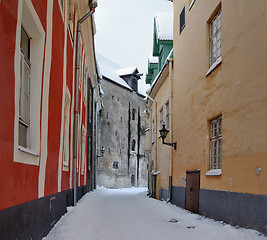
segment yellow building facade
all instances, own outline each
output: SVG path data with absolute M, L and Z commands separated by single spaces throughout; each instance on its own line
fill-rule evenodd
M 146 132 L 147 142 L 146 146 L 149 153 L 149 163 L 150 185 L 151 195 L 157 199 L 170 200 L 170 190 L 171 178 L 170 180 L 172 165 L 172 149 L 167 146 L 162 144 L 162 140 L 160 137 L 159 131 L 162 127 L 163 123 L 170 132 L 166 139 L 166 142 L 170 142 L 172 135 L 171 127 L 172 125 L 171 109 L 172 103 L 173 65 L 172 59 L 168 59 L 162 70 L 156 79 L 149 92 L 148 91 L 147 110 L 147 122 L 150 130 Z
M 174 12 L 173 52 L 174 58 L 174 71 L 172 112 L 173 140 L 177 142 L 177 150 L 172 152 L 172 203 L 201 214 L 236 225 L 252 228 L 267 233 L 267 95 L 267 1 L 259 0 L 241 0 L 237 1 L 223 0 L 173 0 Z

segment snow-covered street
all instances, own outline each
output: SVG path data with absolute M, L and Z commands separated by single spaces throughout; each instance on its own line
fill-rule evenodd
M 79 202 L 76 208 L 70 207 L 67 212 L 43 240 L 138 240 L 155 240 L 160 239 L 171 240 L 175 239 L 184 240 L 224 240 L 228 239 L 233 240 L 246 240 L 267 239 L 267 238 L 255 231 L 235 227 L 202 217 L 196 214 L 192 214 L 185 210 L 164 202 L 146 197 L 146 189 L 142 188 L 120 189 L 110 189 L 98 188 L 98 189 L 85 195 Z

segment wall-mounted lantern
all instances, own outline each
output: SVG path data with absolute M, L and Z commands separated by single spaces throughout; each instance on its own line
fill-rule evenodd
M 177 144 L 176 142 L 172 143 L 167 143 L 164 141 L 167 136 L 167 135 L 169 131 L 169 130 L 165 128 L 165 124 L 162 124 L 162 129 L 159 130 L 161 138 L 162 138 L 162 144 L 167 145 L 174 147 L 174 150 L 176 150 L 176 146 Z

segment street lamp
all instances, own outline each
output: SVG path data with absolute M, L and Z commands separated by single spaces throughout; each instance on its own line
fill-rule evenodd
M 162 129 L 159 130 L 161 138 L 162 138 L 162 144 L 167 145 L 174 147 L 174 150 L 176 150 L 176 146 L 177 144 L 176 142 L 172 143 L 167 143 L 164 141 L 167 136 L 167 135 L 169 131 L 169 130 L 165 128 L 165 124 L 162 124 Z
M 105 149 L 103 145 L 101 148 L 101 155 L 97 155 L 97 157 L 103 157 L 104 155 Z

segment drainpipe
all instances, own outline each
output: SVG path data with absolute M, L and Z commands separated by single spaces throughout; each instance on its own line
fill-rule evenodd
M 78 140 L 78 117 L 79 107 L 78 94 L 78 90 L 79 86 L 78 85 L 80 62 L 79 56 L 80 48 L 80 34 L 81 24 L 96 11 L 93 8 L 92 10 L 83 16 L 77 23 L 77 32 L 76 45 L 76 49 L 75 64 L 76 62 L 75 71 L 75 99 L 74 120 L 74 139 L 73 144 L 74 142 L 73 149 L 73 178 L 74 198 L 74 206 L 78 205 L 77 204 L 77 158 L 78 148 L 77 144 Z

